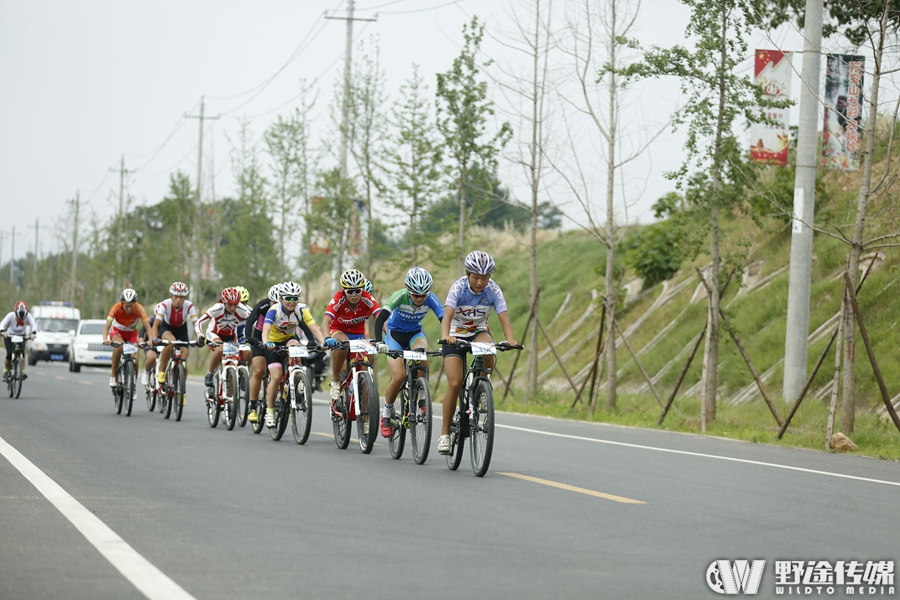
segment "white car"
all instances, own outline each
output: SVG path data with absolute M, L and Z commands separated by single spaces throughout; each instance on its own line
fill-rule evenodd
M 111 366 L 112 347 L 102 344 L 103 338 L 102 333 L 107 320 L 99 319 L 79 321 L 76 335 L 72 338 L 69 355 L 69 370 L 73 372 L 80 372 L 81 365 L 98 366 Z

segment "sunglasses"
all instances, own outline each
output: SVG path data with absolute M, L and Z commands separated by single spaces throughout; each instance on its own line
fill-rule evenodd
M 413 298 L 418 299 L 425 298 L 429 295 L 427 293 L 425 294 L 420 294 L 410 293 L 410 297 Z
M 281 300 L 287 302 L 298 302 L 299 300 L 299 296 L 297 295 L 283 295 L 285 296 L 281 296 Z
M 354 288 L 356 289 L 346 289 L 344 290 L 345 294 L 354 295 L 358 295 L 362 293 L 362 289 L 358 288 Z

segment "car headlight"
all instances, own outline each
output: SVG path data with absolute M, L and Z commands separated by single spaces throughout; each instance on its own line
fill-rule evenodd
M 47 349 L 46 345 L 44 343 L 40 342 L 34 342 L 34 346 L 36 350 L 42 351 Z
M 89 347 L 89 343 L 85 342 L 79 342 L 76 344 L 76 348 L 80 350 L 87 350 Z

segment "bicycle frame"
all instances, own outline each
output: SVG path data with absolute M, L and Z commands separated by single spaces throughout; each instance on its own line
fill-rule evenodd
M 348 372 L 347 375 L 342 383 L 342 387 L 346 387 L 348 391 L 348 397 L 352 399 L 352 406 L 353 410 L 349 416 L 351 421 L 356 419 L 356 416 L 360 414 L 359 395 L 357 392 L 359 378 L 362 371 L 360 367 L 365 366 L 371 368 L 372 365 L 367 356 L 377 354 L 377 349 L 365 340 L 350 340 L 346 343 L 349 350 L 347 357 Z

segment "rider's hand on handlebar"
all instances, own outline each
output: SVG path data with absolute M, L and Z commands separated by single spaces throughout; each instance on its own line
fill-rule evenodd
M 152 344 L 155 345 L 160 345 L 162 341 L 161 338 L 160 338 L 157 337 L 152 340 Z
M 205 337 L 202 335 L 198 335 L 197 340 L 197 345 L 198 347 L 202 347 L 205 343 Z
M 332 337 L 329 337 L 325 339 L 325 345 L 330 348 L 334 348 L 338 346 L 340 342 L 336 339 Z
M 384 343 L 378 343 L 376 344 L 376 348 L 378 353 L 383 355 L 388 353 L 389 349 L 388 345 Z
M 266 350 L 272 351 L 275 349 L 276 345 L 274 342 L 270 341 L 265 343 L 265 346 Z

